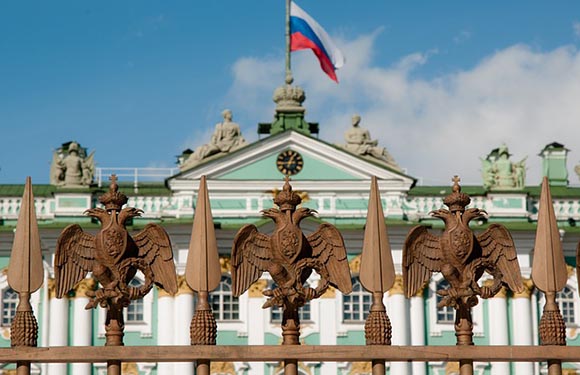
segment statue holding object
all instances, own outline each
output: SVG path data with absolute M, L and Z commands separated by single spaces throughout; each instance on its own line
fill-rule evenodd
M 511 155 L 506 145 L 505 144 L 493 150 L 487 155 L 485 159 L 480 159 L 482 163 L 482 169 L 481 169 L 484 188 L 491 190 L 514 190 L 525 188 L 526 168 L 525 164 L 527 157 L 518 162 L 511 162 L 509 159 Z
M 263 272 L 269 272 L 277 287 L 263 293 L 269 298 L 263 307 L 280 306 L 283 310 L 282 328 L 283 345 L 299 345 L 299 326 L 298 309 L 313 299 L 321 296 L 330 285 L 347 294 L 352 290 L 351 278 L 344 241 L 339 231 L 334 226 L 324 223 L 312 234 L 305 236 L 299 226 L 303 219 L 314 215 L 316 211 L 304 207 L 296 208 L 301 202 L 300 196 L 293 191 L 287 177 L 283 190 L 275 197 L 274 202 L 279 208 L 271 208 L 262 211 L 263 216 L 271 218 L 277 227 L 271 237 L 259 232 L 253 224 L 246 225 L 240 229 L 234 239 L 231 264 L 232 288 L 234 296 L 238 296 L 245 292 L 251 285 L 259 279 Z M 314 270 L 322 277 L 315 289 L 303 285 Z

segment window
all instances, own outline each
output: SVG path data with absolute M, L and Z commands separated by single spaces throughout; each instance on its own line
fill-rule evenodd
M 557 294 L 557 301 L 565 323 L 568 325 L 572 325 L 576 323 L 575 314 L 575 310 L 574 293 L 572 289 L 567 286 Z
M 227 276 L 222 276 L 220 283 L 218 288 L 210 294 L 210 303 L 212 307 L 213 313 L 216 320 L 239 320 L 239 301 L 237 297 L 233 297 L 232 292 L 232 284 L 231 277 Z
M 442 307 L 437 307 L 437 323 L 444 324 L 454 324 L 455 322 L 454 315 L 455 313 L 453 308 L 448 306 Z M 446 280 L 442 280 L 436 284 L 436 290 L 448 289 L 449 285 Z M 436 297 L 436 304 L 438 305 L 443 298 L 444 297 L 437 294 Z
M 132 300 L 130 304 L 125 311 L 125 322 L 129 324 L 134 323 L 140 323 L 144 321 L 144 302 L 142 298 L 136 300 Z M 136 278 L 135 278 L 128 284 L 132 287 L 136 287 L 137 288 L 142 286 L 143 282 Z
M 10 288 L 6 288 L 2 293 L 2 321 L 1 326 L 10 326 L 15 315 L 18 302 L 18 295 L 15 291 Z
M 351 294 L 342 296 L 343 306 L 343 320 L 349 322 L 364 322 L 366 319 L 369 313 L 372 301 L 372 295 L 363 288 L 358 278 L 352 278 L 352 286 L 353 286 Z

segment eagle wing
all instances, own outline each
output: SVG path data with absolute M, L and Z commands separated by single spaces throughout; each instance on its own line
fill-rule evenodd
M 497 224 L 491 224 L 487 230 L 476 237 L 482 249 L 482 255 L 487 265 L 486 270 L 492 270 L 499 269 L 502 275 L 502 282 L 508 285 L 511 290 L 515 292 L 520 292 L 524 289 L 521 277 L 519 265 L 517 258 L 517 252 L 512 238 L 509 232 L 503 225 Z
M 78 224 L 73 224 L 66 227 L 59 236 L 56 246 L 54 265 L 56 285 L 56 294 L 57 298 L 61 298 L 67 293 L 79 282 L 86 277 L 87 273 L 93 270 L 95 246 L 94 236 L 84 232 Z
M 307 239 L 311 246 L 313 251 L 312 256 L 325 266 L 328 273 L 328 280 L 330 284 L 337 288 L 344 294 L 349 294 L 352 290 L 352 284 L 346 249 L 344 243 L 342 236 L 338 230 L 330 224 L 324 223 L 314 232 L 307 237 Z
M 173 259 L 173 253 L 169 237 L 163 228 L 156 224 L 148 224 L 144 229 L 133 237 L 133 239 L 139 250 L 138 257 L 144 260 L 146 264 L 150 266 L 153 274 L 153 278 L 155 283 L 171 294 L 177 293 L 177 279 L 175 265 Z
M 235 297 L 239 296 L 245 292 L 251 285 L 259 279 L 262 273 L 268 269 L 268 265 L 271 259 L 271 250 L 270 237 L 259 232 L 254 224 L 247 224 L 241 228 L 235 236 L 232 248 L 231 259 L 232 290 Z
M 432 272 L 440 272 L 443 256 L 439 238 L 429 233 L 426 227 L 418 225 L 411 229 L 405 241 L 403 248 L 403 277 L 405 296 L 409 298 L 416 294 L 425 284 L 430 278 Z

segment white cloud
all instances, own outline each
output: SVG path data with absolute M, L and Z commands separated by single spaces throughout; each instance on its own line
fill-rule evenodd
M 453 174 L 459 174 L 465 183 L 480 184 L 480 158 L 505 141 L 516 162 L 528 155 L 528 184 L 540 183 L 541 161 L 537 154 L 547 144 L 557 140 L 573 151 L 568 156 L 569 180 L 574 183 L 579 182 L 572 169 L 580 158 L 580 52 L 573 47 L 566 46 L 550 51 L 537 51 L 526 45 L 515 45 L 488 56 L 473 68 L 429 79 L 417 78 L 412 72 L 422 65 L 429 64 L 429 57 L 435 51 L 419 52 L 403 57 L 395 64 L 387 65 L 373 61 L 377 32 L 349 41 L 337 41 L 347 57 L 347 64 L 337 73 L 341 82 L 338 86 L 322 73 L 315 58 L 309 51 L 293 55 L 293 72 L 306 92 L 307 120 L 320 122 L 321 138 L 333 142 L 341 142 L 343 133 L 350 125 L 350 118 L 353 113 L 361 113 L 362 123 L 412 176 L 422 178 L 425 184 L 449 184 Z M 239 60 L 234 67 L 235 80 L 230 93 L 231 98 L 241 100 L 234 105 L 246 113 L 248 118 L 261 119 L 273 113 L 273 104 L 268 101 L 274 88 L 283 82 L 283 60 L 253 58 Z
M 580 21 L 577 21 L 573 22 L 573 30 L 576 37 L 580 38 Z

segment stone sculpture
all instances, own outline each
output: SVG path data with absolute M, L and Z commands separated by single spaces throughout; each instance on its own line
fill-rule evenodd
M 506 190 L 523 189 L 525 186 L 526 168 L 525 163 L 527 157 L 518 162 L 514 163 L 509 160 L 510 155 L 507 147 L 504 143 L 502 146 L 491 151 L 485 159 L 481 159 L 482 163 L 482 176 L 484 188 L 491 190 Z
M 240 126 L 236 123 L 232 121 L 233 117 L 231 110 L 227 109 L 222 112 L 223 121 L 217 124 L 216 124 L 214 132 L 209 143 L 198 147 L 195 151 L 186 158 L 180 166 L 182 171 L 197 165 L 209 157 L 221 153 L 225 154 L 236 150 L 248 144 L 242 136 Z
M 363 156 L 368 156 L 379 160 L 400 171 L 400 168 L 397 164 L 392 156 L 388 152 L 386 148 L 378 146 L 378 140 L 373 140 L 370 135 L 370 133 L 367 129 L 360 127 L 361 116 L 357 115 L 353 115 L 352 120 L 352 127 L 345 132 L 345 144 L 337 145 L 352 153 Z
M 416 226 L 410 230 L 403 247 L 403 274 L 405 295 L 409 298 L 423 288 L 433 272 L 441 272 L 450 285 L 449 289 L 436 292 L 443 297 L 438 306 L 450 306 L 456 310 L 455 327 L 458 345 L 473 345 L 473 326 L 470 309 L 478 303 L 478 296 L 485 298 L 493 297 L 505 285 L 515 292 L 522 292 L 523 286 L 515 246 L 511 235 L 503 225 L 493 224 L 485 231 L 476 237 L 469 227 L 469 222 L 474 219 L 484 217 L 486 212 L 476 208 L 466 209 L 471 200 L 467 194 L 461 192 L 459 178 L 455 175 L 454 180 L 453 192 L 443 200 L 450 210 L 442 209 L 435 210 L 431 214 L 445 222 L 445 230 L 440 238 L 430 234 L 424 226 Z M 490 286 L 479 286 L 477 282 L 484 272 L 488 272 L 494 278 Z M 469 366 L 468 360 L 464 365 Z
M 232 289 L 234 296 L 239 296 L 258 280 L 263 272 L 269 272 L 277 286 L 272 290 L 263 291 L 265 296 L 270 297 L 262 307 L 278 306 L 283 308 L 282 331 L 284 345 L 299 345 L 299 331 L 298 309 L 309 301 L 322 295 L 330 285 L 347 294 L 352 290 L 351 278 L 343 239 L 339 231 L 334 226 L 324 223 L 312 234 L 305 236 L 299 226 L 302 220 L 314 215 L 315 211 L 305 207 L 297 208 L 301 201 L 300 196 L 293 191 L 287 177 L 283 189 L 273 201 L 279 208 L 271 208 L 262 211 L 263 216 L 271 218 L 276 226 L 274 233 L 271 237 L 258 232 L 255 225 L 249 224 L 241 228 L 235 236 L 232 250 L 231 271 L 233 284 Z M 305 287 L 304 284 L 314 269 L 321 277 L 316 289 Z
M 87 156 L 86 152 L 86 148 L 82 148 L 78 143 L 73 141 L 73 142 L 64 143 L 61 147 L 54 151 L 51 167 L 50 180 L 51 184 L 64 187 L 85 187 L 92 184 L 94 175 L 95 168 L 94 155 L 94 151 Z
M 130 304 L 131 300 L 141 298 L 150 291 L 154 283 L 173 295 L 177 292 L 177 279 L 170 240 L 163 228 L 156 224 L 149 224 L 138 234 L 130 236 L 125 226 L 126 221 L 131 218 L 140 216 L 143 211 L 130 207 L 122 208 L 129 198 L 118 190 L 116 175 L 111 175 L 110 190 L 98 199 L 106 208 L 93 208 L 86 211 L 89 216 L 96 218 L 101 222 L 102 228 L 95 236 L 84 232 L 78 224 L 73 224 L 66 227 L 57 240 L 54 263 L 57 298 L 61 298 L 67 293 L 91 271 L 102 287 L 94 292 L 86 293 L 92 298 L 85 308 L 94 308 L 99 305 L 107 309 L 106 332 L 106 345 L 123 345 L 122 340 L 124 327 L 122 309 Z M 145 278 L 144 284 L 139 288 L 128 285 L 138 271 L 142 271 Z

